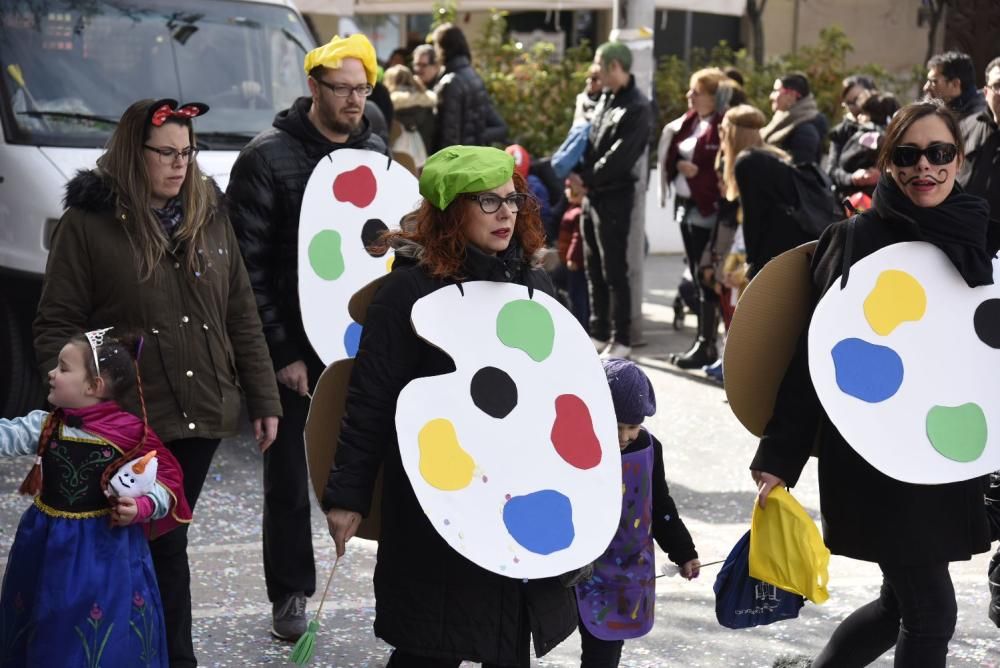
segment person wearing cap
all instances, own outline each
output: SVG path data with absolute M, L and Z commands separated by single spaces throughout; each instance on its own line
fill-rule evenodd
M 530 644 L 542 656 L 574 631 L 577 621 L 572 592 L 555 577 L 523 581 L 500 576 L 480 567 L 451 548 L 429 523 L 403 467 L 395 424 L 396 402 L 402 389 L 415 378 L 453 372 L 451 357 L 416 334 L 409 318 L 416 301 L 445 286 L 483 280 L 516 283 L 553 295 L 553 289 L 546 274 L 531 261 L 544 242 L 537 211 L 523 178 L 514 171 L 514 159 L 502 150 L 486 147 L 451 146 L 427 158 L 419 183 L 424 200 L 403 230 L 387 234 L 386 241 L 395 251 L 394 266 L 370 304 L 351 376 L 335 459 L 321 501 L 339 556 L 370 510 L 377 473 L 382 470 L 381 529 L 374 581 L 376 604 L 374 634 L 395 648 L 386 668 L 455 667 L 465 659 L 488 666 L 529 666 Z
M 765 142 L 778 147 L 790 154 L 794 163 L 819 163 L 822 157 L 822 148 L 829 126 L 826 118 L 818 108 L 815 98 L 811 93 L 808 78 L 801 72 L 793 72 L 775 80 L 770 96 L 771 106 L 774 114 L 769 124 L 761 130 L 761 135 Z
M 149 424 L 181 465 L 184 493 L 193 511 L 221 439 L 239 435 L 243 400 L 262 453 L 274 441 L 282 409 L 250 283 L 226 211 L 224 198 L 213 180 L 199 169 L 193 120 L 209 111 L 207 105 L 168 99 L 136 101 L 124 111 L 95 169 L 79 171 L 66 185 L 65 212 L 54 231 L 38 310 L 33 325 L 35 355 L 44 374 L 54 367 L 64 343 L 78 333 L 111 326 L 115 333 L 140 332 L 144 344 L 136 359 L 143 389 L 143 406 L 127 405 L 125 409 L 147 414 Z M 186 524 L 149 542 L 163 607 L 167 657 L 172 668 L 197 666 L 193 643 L 188 537 Z M 29 665 L 51 665 L 40 659 Z M 122 665 L 111 658 L 104 665 Z
M 698 577 L 701 566 L 693 540 L 678 512 L 666 481 L 662 444 L 641 424 L 656 412 L 656 400 L 652 383 L 640 367 L 630 360 L 610 358 L 603 361 L 618 424 L 618 437 L 622 460 L 622 481 L 624 493 L 620 525 L 607 550 L 593 563 L 593 575 L 575 586 L 579 609 L 582 652 L 581 665 L 590 668 L 618 668 L 624 640 L 645 636 L 653 627 L 656 578 L 654 540 L 678 567 L 681 576 L 689 580 Z M 611 610 L 607 609 L 607 601 L 617 601 Z
M 316 590 L 307 470 L 302 433 L 309 406 L 308 396 L 324 366 L 306 338 L 299 304 L 297 271 L 299 214 L 305 185 L 319 160 L 333 151 L 346 148 L 388 152 L 384 142 L 374 134 L 363 110 L 377 78 L 375 48 L 365 36 L 358 34 L 345 38 L 338 37 L 306 54 L 304 65 L 311 96 L 296 99 L 290 108 L 278 113 L 272 126 L 247 143 L 233 166 L 227 192 L 230 216 L 252 283 L 271 358 L 277 375 L 285 422 L 264 461 L 263 556 L 267 595 L 273 605 L 271 633 L 280 639 L 295 640 L 306 630 L 305 601 Z

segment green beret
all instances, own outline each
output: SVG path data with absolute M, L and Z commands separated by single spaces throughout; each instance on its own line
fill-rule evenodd
M 493 189 L 503 185 L 511 179 L 515 168 L 514 158 L 504 151 L 490 147 L 454 145 L 443 149 L 429 157 L 425 162 L 419 182 L 419 193 L 436 208 L 443 210 L 461 193 L 476 193 Z

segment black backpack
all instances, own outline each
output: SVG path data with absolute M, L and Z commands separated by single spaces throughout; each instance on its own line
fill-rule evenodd
M 843 211 L 838 204 L 830 178 L 814 163 L 801 163 L 795 165 L 792 176 L 797 201 L 785 205 L 785 214 L 792 219 L 808 234 L 817 239 L 830 224 L 844 218 Z

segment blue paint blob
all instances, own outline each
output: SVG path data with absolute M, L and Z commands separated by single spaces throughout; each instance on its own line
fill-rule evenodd
M 508 531 L 517 543 L 530 552 L 545 555 L 567 548 L 572 544 L 575 535 L 572 518 L 572 506 L 570 500 L 564 495 L 553 490 L 542 490 L 529 494 L 511 498 L 503 507 L 503 520 Z
M 351 358 L 355 357 L 359 346 L 362 330 L 362 326 L 355 322 L 351 322 L 346 329 L 344 336 L 344 345 L 347 355 Z
M 892 397 L 899 389 L 903 381 L 904 371 L 903 362 L 897 353 L 890 348 L 872 344 L 857 338 L 849 338 L 841 341 L 834 346 L 832 354 L 835 367 L 837 384 L 844 393 L 869 403 L 879 403 Z

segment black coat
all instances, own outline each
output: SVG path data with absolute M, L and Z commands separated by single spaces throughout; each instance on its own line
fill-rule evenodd
M 265 335 L 275 369 L 280 369 L 298 360 L 316 360 L 316 355 L 308 341 L 302 324 L 297 275 L 299 217 L 304 190 L 317 162 L 332 151 L 342 148 L 366 149 L 386 153 L 387 149 L 383 141 L 372 133 L 366 118 L 362 129 L 343 144 L 330 143 L 312 124 L 307 116 L 312 103 L 311 98 L 303 97 L 296 100 L 290 108 L 277 114 L 271 128 L 262 132 L 246 145 L 233 166 L 227 191 L 230 216 L 254 291 Z
M 780 144 L 780 147 L 791 155 L 794 163 L 820 163 L 822 159 L 823 143 L 828 131 L 829 125 L 825 115 L 819 113 L 810 120 L 800 123 L 790 132 Z
M 814 235 L 807 232 L 785 210 L 796 205 L 798 197 L 793 180 L 796 167 L 782 160 L 765 148 L 753 148 L 743 152 L 738 156 L 734 165 L 734 173 L 740 193 L 740 200 L 743 212 L 743 233 L 751 279 L 765 264 L 776 256 L 799 245 L 815 239 Z
M 436 125 L 433 146 L 428 148 L 429 154 L 451 145 L 487 145 L 504 140 L 508 129 L 494 108 L 484 83 L 472 67 L 469 58 L 465 56 L 456 56 L 446 63 L 444 75 L 434 88 L 438 100 Z
M 976 123 L 970 126 L 969 132 L 965 137 L 966 158 L 958 177 L 959 182 L 965 187 L 967 192 L 986 198 L 990 205 L 990 214 L 993 219 L 1000 220 L 1000 130 L 990 111 L 985 111 L 976 118 Z
M 819 445 L 818 462 L 821 509 L 825 542 L 833 553 L 863 560 L 902 566 L 919 566 L 967 559 L 990 548 L 990 532 L 984 501 L 988 481 L 985 476 L 962 482 L 936 485 L 911 484 L 892 479 L 871 466 L 848 444 L 827 417 L 817 398 L 808 369 L 807 337 L 804 333 L 778 393 L 773 417 L 767 427 L 750 468 L 772 473 L 794 487 L 816 441 Z M 888 245 L 918 239 L 911 222 L 881 219 L 871 210 L 856 220 L 851 259 L 854 263 Z M 841 276 L 848 221 L 832 224 L 821 237 L 812 265 L 814 296 L 816 303 Z M 991 232 L 990 251 L 995 252 L 999 244 L 995 228 Z
M 418 336 L 410 324 L 410 314 L 415 301 L 454 281 L 434 279 L 421 266 L 397 251 L 395 267 L 370 304 L 352 373 L 336 456 L 322 500 L 323 509 L 340 508 L 368 514 L 379 464 L 383 467 L 381 532 L 374 578 L 376 605 L 375 634 L 391 645 L 415 654 L 509 665 L 517 665 L 518 629 L 529 624 L 538 657 L 546 653 L 576 629 L 577 615 L 573 593 L 555 578 L 523 581 L 500 576 L 481 568 L 452 549 L 436 531 L 421 508 L 402 465 L 395 425 L 396 401 L 402 389 L 415 378 L 448 373 L 456 369 L 450 357 Z M 513 281 L 553 294 L 547 274 L 522 262 L 519 253 L 510 251 L 501 259 L 469 249 L 464 274 L 470 280 Z
M 652 108 L 649 101 L 636 86 L 632 75 L 628 84 L 619 92 L 605 91 L 595 109 L 580 173 L 582 179 L 592 195 L 608 191 L 619 191 L 633 188 L 638 175 L 634 168 L 650 142 L 652 123 Z

